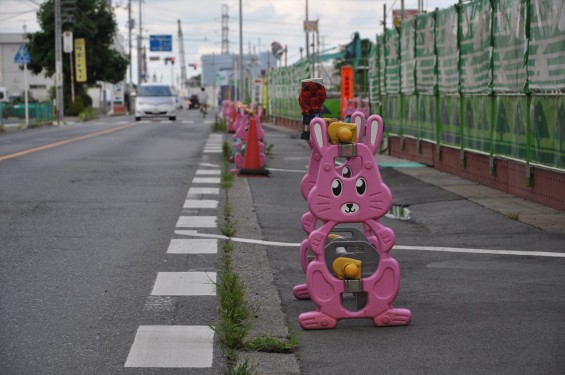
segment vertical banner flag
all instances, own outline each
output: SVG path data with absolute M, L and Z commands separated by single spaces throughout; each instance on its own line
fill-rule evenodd
M 86 60 L 85 51 L 85 41 L 82 37 L 74 40 L 75 54 L 75 64 L 76 78 L 76 82 L 86 82 L 87 80 Z
M 347 100 L 353 98 L 353 86 L 354 82 L 353 71 L 353 66 L 342 66 L 341 69 L 341 110 L 342 116 L 345 110 L 347 104 Z

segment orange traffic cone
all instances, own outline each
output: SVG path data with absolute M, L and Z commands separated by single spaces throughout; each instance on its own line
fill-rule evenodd
M 253 116 L 249 120 L 249 125 L 246 148 L 245 153 L 243 167 L 239 170 L 238 175 L 255 175 L 268 176 L 270 173 L 270 171 L 266 169 L 261 165 L 260 158 L 259 142 L 257 137 L 256 120 Z

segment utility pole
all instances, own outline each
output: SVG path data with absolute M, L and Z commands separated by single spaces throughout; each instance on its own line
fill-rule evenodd
M 229 22 L 228 5 L 224 3 L 221 7 L 222 11 L 222 35 L 221 54 L 229 54 L 229 39 L 228 35 L 229 31 Z
M 241 102 L 242 101 L 244 100 L 243 95 L 244 94 L 243 89 L 243 49 L 242 26 L 242 0 L 239 0 L 239 45 L 240 49 L 239 54 L 239 75 L 240 73 L 239 82 L 239 93 L 238 98 Z
M 63 107 L 63 98 L 62 55 L 62 36 L 61 29 L 62 25 L 61 14 L 61 0 L 55 0 L 55 54 L 56 68 L 55 79 L 56 91 L 57 125 L 59 125 L 64 116 Z
M 308 60 L 310 56 L 309 49 L 309 34 L 307 30 L 305 30 L 306 48 L 306 57 Z M 306 0 L 306 23 L 308 20 L 308 0 Z
M 131 32 L 133 27 L 131 13 L 131 0 L 128 0 L 128 40 L 129 50 L 128 54 L 129 64 L 129 92 L 131 93 L 133 90 L 132 67 L 132 34 Z
M 177 20 L 178 24 L 179 49 L 180 66 L 181 80 L 180 85 L 180 89 L 184 89 L 186 86 L 187 77 L 186 66 L 184 47 L 184 42 L 180 19 Z
M 386 33 L 386 20 L 387 16 L 386 3 L 384 3 L 383 6 L 383 37 Z
M 142 39 L 142 0 L 139 0 L 139 33 L 137 41 L 137 45 L 138 79 L 138 89 L 139 91 L 139 87 L 143 81 L 142 80 L 142 47 L 141 49 Z

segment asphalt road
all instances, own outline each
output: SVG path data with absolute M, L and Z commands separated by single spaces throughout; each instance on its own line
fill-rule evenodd
M 216 297 L 195 297 L 190 304 L 183 298 L 167 297 L 167 306 L 160 305 L 149 296 L 158 271 L 180 271 L 195 263 L 204 269 L 215 268 L 217 258 L 165 254 L 212 125 L 212 115 L 204 125 L 199 111 L 180 112 L 177 122 L 159 120 L 137 123 L 130 117 L 112 117 L 81 124 L 24 130 L 12 130 L 0 135 L 0 155 L 24 154 L 0 162 L 0 374 L 58 374 L 179 373 L 178 369 L 141 369 L 123 368 L 137 330 L 141 324 L 214 324 L 216 319 Z M 220 371 L 215 367 L 199 374 L 214 374 Z M 214 366 L 220 366 L 223 362 L 218 358 Z

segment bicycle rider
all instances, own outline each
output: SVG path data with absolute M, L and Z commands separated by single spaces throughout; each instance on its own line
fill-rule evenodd
M 198 95 L 199 104 L 201 112 L 205 113 L 207 110 L 208 95 L 206 94 L 205 89 L 204 87 L 201 87 L 201 91 Z

